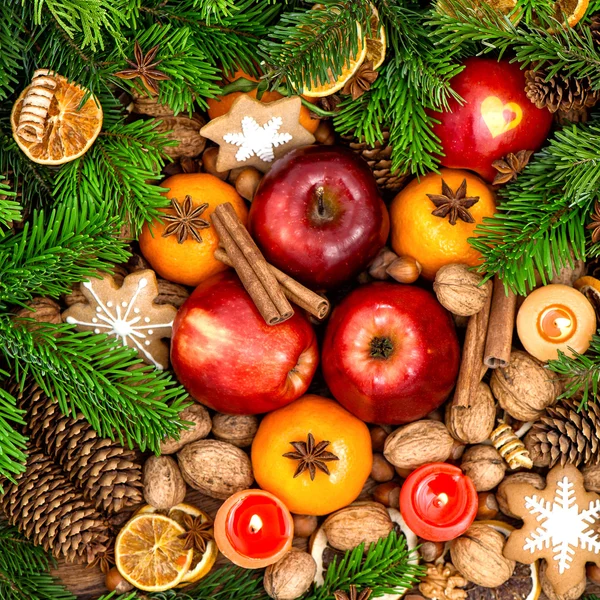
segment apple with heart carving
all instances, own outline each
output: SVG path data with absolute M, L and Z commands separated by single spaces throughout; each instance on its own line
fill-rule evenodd
M 462 105 L 453 98 L 450 102 L 450 111 L 441 113 L 431 112 L 432 116 L 440 122 L 434 126 L 433 131 L 440 138 L 444 154 L 440 161 L 443 166 L 473 170 L 491 183 L 498 172 L 491 166 L 494 161 L 521 150 L 538 150 L 547 138 L 553 118 L 549 110 L 537 108 L 528 98 L 525 91 L 526 82 L 524 74 L 519 65 L 505 60 L 472 57 L 464 61 L 464 70 L 451 80 L 451 88 L 465 101 Z

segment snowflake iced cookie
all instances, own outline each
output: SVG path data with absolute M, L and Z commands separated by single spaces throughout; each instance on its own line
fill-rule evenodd
M 593 562 L 600 566 L 600 537 L 596 530 L 600 525 L 600 496 L 586 491 L 583 482 L 583 476 L 578 469 L 571 465 L 553 467 L 547 477 L 546 488 L 540 491 L 528 484 L 515 484 L 507 486 L 506 493 L 510 511 L 524 520 L 522 528 L 511 533 L 504 550 L 504 556 L 522 563 L 530 564 L 541 558 L 547 562 L 546 576 L 558 595 L 564 594 L 578 584 L 586 575 L 586 562 Z
M 264 172 L 268 171 L 275 160 L 296 148 L 312 144 L 316 139 L 299 123 L 301 104 L 301 98 L 296 96 L 265 104 L 244 95 L 236 100 L 227 114 L 212 120 L 202 128 L 200 134 L 216 143 L 220 146 L 216 166 L 217 170 L 224 171 L 238 167 L 252 166 Z
M 164 369 L 168 366 L 169 350 L 162 338 L 171 337 L 172 326 L 177 310 L 171 305 L 158 305 L 153 302 L 158 295 L 158 287 L 154 270 L 142 270 L 126 276 L 120 288 L 110 275 L 106 275 L 101 279 L 93 279 L 81 283 L 81 291 L 88 303 L 76 303 L 61 315 L 67 323 L 74 324 L 78 331 L 92 331 L 97 334 L 103 333 L 117 338 L 122 344 L 136 349 L 143 360 L 159 369 Z

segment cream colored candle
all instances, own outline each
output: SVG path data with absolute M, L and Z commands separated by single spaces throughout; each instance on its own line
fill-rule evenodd
M 571 349 L 583 354 L 588 348 L 593 335 L 596 331 L 596 317 L 594 309 L 591 304 L 583 294 L 571 287 L 559 284 L 552 284 L 536 289 L 526 298 L 517 314 L 517 328 L 519 339 L 527 351 L 537 359 L 544 361 L 558 358 L 558 350 L 568 355 L 572 355 Z

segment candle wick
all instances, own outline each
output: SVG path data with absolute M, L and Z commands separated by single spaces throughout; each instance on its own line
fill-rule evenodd
M 261 519 L 258 515 L 254 514 L 251 518 L 249 524 L 250 532 L 254 534 L 259 532 L 262 528 L 263 527 L 263 523 Z
M 442 493 L 437 496 L 436 501 L 436 503 L 435 501 L 436 506 L 441 508 L 447 504 L 449 500 L 448 496 L 446 493 Z

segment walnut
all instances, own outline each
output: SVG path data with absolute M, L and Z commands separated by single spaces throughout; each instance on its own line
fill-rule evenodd
M 212 431 L 215 438 L 222 441 L 228 442 L 241 448 L 250 446 L 258 429 L 258 420 L 256 416 L 252 415 L 230 415 L 218 413 L 213 417 L 212 424 Z
M 178 461 L 184 480 L 195 489 L 210 497 L 224 500 L 236 492 L 250 488 L 254 481 L 251 463 L 246 453 L 231 444 L 215 440 L 201 440 L 187 445 L 178 452 Z
M 186 116 L 165 116 L 152 120 L 157 123 L 155 130 L 161 132 L 167 132 L 166 137 L 171 140 L 177 141 L 178 144 L 171 146 L 166 146 L 164 150 L 171 158 L 192 157 L 200 155 L 206 146 L 206 139 L 199 133 L 205 123 L 204 119 L 198 115 L 194 115 L 192 119 Z
M 172 458 L 168 456 L 152 456 L 144 463 L 143 476 L 143 492 L 145 501 L 154 507 L 161 510 L 167 510 L 180 503 L 185 499 L 187 489 L 181 473 L 176 461 Z
M 415 469 L 425 464 L 433 462 L 443 462 L 448 459 L 453 449 L 454 440 L 443 423 L 432 420 L 421 420 L 401 427 L 388 436 L 384 448 L 384 456 L 394 466 L 401 469 Z
M 269 596 L 275 600 L 294 600 L 304 594 L 312 585 L 316 572 L 317 566 L 315 561 L 309 553 L 293 549 L 276 563 L 268 566 L 265 572 L 263 581 L 265 590 Z
M 50 298 L 36 297 L 26 303 L 29 308 L 22 308 L 16 312 L 15 316 L 19 318 L 32 319 L 38 322 L 42 322 L 56 324 L 62 323 L 61 308 L 59 304 Z M 36 326 L 32 322 L 29 326 Z
M 168 304 L 180 308 L 190 295 L 186 288 L 182 285 L 176 284 L 161 278 L 157 278 L 158 291 L 158 295 L 154 300 L 154 304 Z
M 545 408 L 554 404 L 559 396 L 561 388 L 558 376 L 554 373 L 544 368 L 543 363 L 523 351 L 512 351 L 510 358 L 510 362 L 507 367 L 494 370 L 490 382 L 491 390 L 502 408 L 514 418 L 521 421 L 530 421 L 535 420 L 541 415 Z
M 478 445 L 470 448 L 465 452 L 462 459 L 461 468 L 466 475 L 472 480 L 478 492 L 488 491 L 494 488 L 503 480 L 506 469 L 505 463 L 497 450 L 490 446 L 484 445 Z
M 189 429 L 181 431 L 178 440 L 171 438 L 165 438 L 161 443 L 160 448 L 161 454 L 173 454 L 177 452 L 187 444 L 207 437 L 211 430 L 212 425 L 210 415 L 204 406 L 195 403 L 181 411 L 179 416 L 182 421 L 191 422 L 192 424 Z
M 585 467 L 582 472 L 584 476 L 584 486 L 587 491 L 593 492 L 600 493 L 600 465 L 595 465 L 593 466 Z
M 387 510 L 383 505 L 373 502 L 359 502 L 342 509 L 332 514 L 325 520 L 323 527 L 329 543 L 333 548 L 343 551 L 351 550 L 364 543 L 366 552 L 371 544 L 377 542 L 380 538 L 387 537 L 393 529 L 393 524 Z
M 419 585 L 419 590 L 425 598 L 436 600 L 464 600 L 467 596 L 466 591 L 462 588 L 469 584 L 467 580 L 457 572 L 456 568 L 450 563 L 440 563 L 436 564 L 428 564 L 425 576 Z
M 545 561 L 540 561 L 539 579 L 543 592 L 549 600 L 576 600 L 584 594 L 587 582 L 586 577 L 584 577 L 565 594 L 560 595 L 555 592 L 553 587 L 546 575 L 547 566 Z
M 437 272 L 433 286 L 438 300 L 444 307 L 455 315 L 464 316 L 470 316 L 479 312 L 484 306 L 490 292 L 489 286 L 481 286 L 483 280 L 481 276 L 471 271 L 468 266 L 460 264 L 452 264 L 441 267 Z
M 533 486 L 537 489 L 541 490 L 545 488 L 545 479 L 539 474 L 528 472 L 520 472 L 506 476 L 500 484 L 496 493 L 496 499 L 501 512 L 510 517 L 516 518 L 520 518 L 512 513 L 509 509 L 506 494 L 506 487 L 511 484 L 516 483 L 527 483 Z
M 470 581 L 482 587 L 494 588 L 503 584 L 512 576 L 516 563 L 504 557 L 503 552 L 505 541 L 504 536 L 488 525 L 480 523 L 474 523 L 463 535 L 451 542 L 450 553 L 452 562 L 460 574 Z
M 445 422 L 449 431 L 454 438 L 466 444 L 475 444 L 480 443 L 488 439 L 494 427 L 496 415 L 495 401 L 488 384 L 480 382 L 476 393 L 472 396 L 470 406 L 447 404 Z

